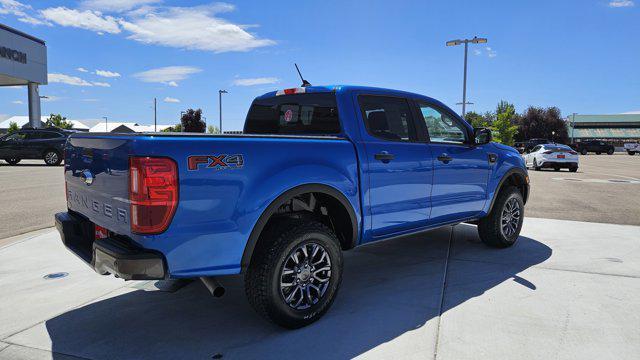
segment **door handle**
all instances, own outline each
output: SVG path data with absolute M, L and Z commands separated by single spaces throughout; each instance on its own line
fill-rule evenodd
M 445 153 L 444 153 L 439 156 L 436 158 L 440 161 L 446 164 L 447 164 L 453 160 L 454 159 Z
M 383 163 L 387 163 L 395 158 L 395 156 L 385 151 L 383 151 L 383 152 L 375 154 L 374 156 L 376 160 L 382 161 Z

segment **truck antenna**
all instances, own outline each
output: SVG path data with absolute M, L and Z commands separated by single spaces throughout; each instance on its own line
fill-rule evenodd
M 294 64 L 296 69 L 302 81 L 302 85 L 300 86 L 305 87 L 312 86 L 308 81 L 304 79 L 301 73 L 297 64 L 295 62 Z

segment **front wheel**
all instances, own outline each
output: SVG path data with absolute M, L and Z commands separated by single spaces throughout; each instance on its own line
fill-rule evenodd
M 601 152 L 596 152 L 596 155 L 601 155 Z
M 608 151 L 607 149 L 607 154 L 609 155 L 613 155 L 614 153 L 614 149 L 609 149 Z
M 61 156 L 60 155 L 57 151 L 53 150 L 49 150 L 44 154 L 43 158 L 46 164 L 50 166 L 56 166 L 60 164 L 62 160 Z
M 5 158 L 7 159 L 3 159 L 10 165 L 14 165 L 18 164 L 21 160 L 20 158 Z
M 516 187 L 510 186 L 500 190 L 491 212 L 479 221 L 478 230 L 481 240 L 487 245 L 494 247 L 503 248 L 512 246 L 517 240 L 522 227 L 524 216 L 524 203 L 522 195 Z
M 587 155 L 587 153 L 588 153 L 586 149 L 582 149 L 581 152 L 582 155 Z
M 281 326 L 292 329 L 306 326 L 321 318 L 330 307 L 338 291 L 341 281 L 343 262 L 339 241 L 331 229 L 319 222 L 307 219 L 285 219 L 275 224 L 266 231 L 246 273 L 245 280 L 245 289 L 249 302 L 258 314 Z
M 628 154 L 633 156 L 634 154 L 635 156 L 635 151 L 628 151 Z

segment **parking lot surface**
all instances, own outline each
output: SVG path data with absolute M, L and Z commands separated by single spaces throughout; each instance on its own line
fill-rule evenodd
M 53 213 L 66 210 L 66 204 L 64 192 L 63 166 L 47 167 L 42 160 L 24 160 L 16 166 L 9 166 L 5 161 L 0 161 L 0 245 L 7 242 L 1 239 L 35 230 L 53 226 Z
M 221 278 L 228 294 L 216 300 L 198 280 L 175 292 L 153 291 L 152 282 L 128 282 L 98 275 L 63 248 L 56 231 L 25 237 L 0 249 L 0 310 L 0 359 L 67 358 L 105 359 L 122 358 L 149 359 L 247 359 L 329 358 L 440 359 L 586 359 L 632 359 L 640 353 L 640 243 L 637 238 L 640 227 L 527 218 L 519 242 L 512 248 L 497 250 L 480 244 L 475 227 L 463 224 L 410 237 L 364 246 L 345 253 L 345 271 L 341 291 L 331 310 L 319 322 L 295 331 L 281 329 L 262 320 L 248 307 L 240 277 Z M 45 280 L 44 275 L 61 272 L 69 276 Z
M 566 170 L 556 171 L 547 169 L 539 171 L 529 170 L 531 182 L 530 198 L 525 210 L 526 216 L 594 222 L 619 224 L 640 225 L 640 156 L 630 156 L 625 153 L 617 153 L 613 155 L 581 155 L 579 159 L 579 169 L 577 173 L 571 173 Z

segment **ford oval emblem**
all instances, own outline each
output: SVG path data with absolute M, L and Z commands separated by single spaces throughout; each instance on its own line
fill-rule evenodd
M 84 170 L 81 174 L 80 177 L 87 186 L 91 185 L 93 183 L 94 179 L 94 177 L 92 173 L 88 170 Z

